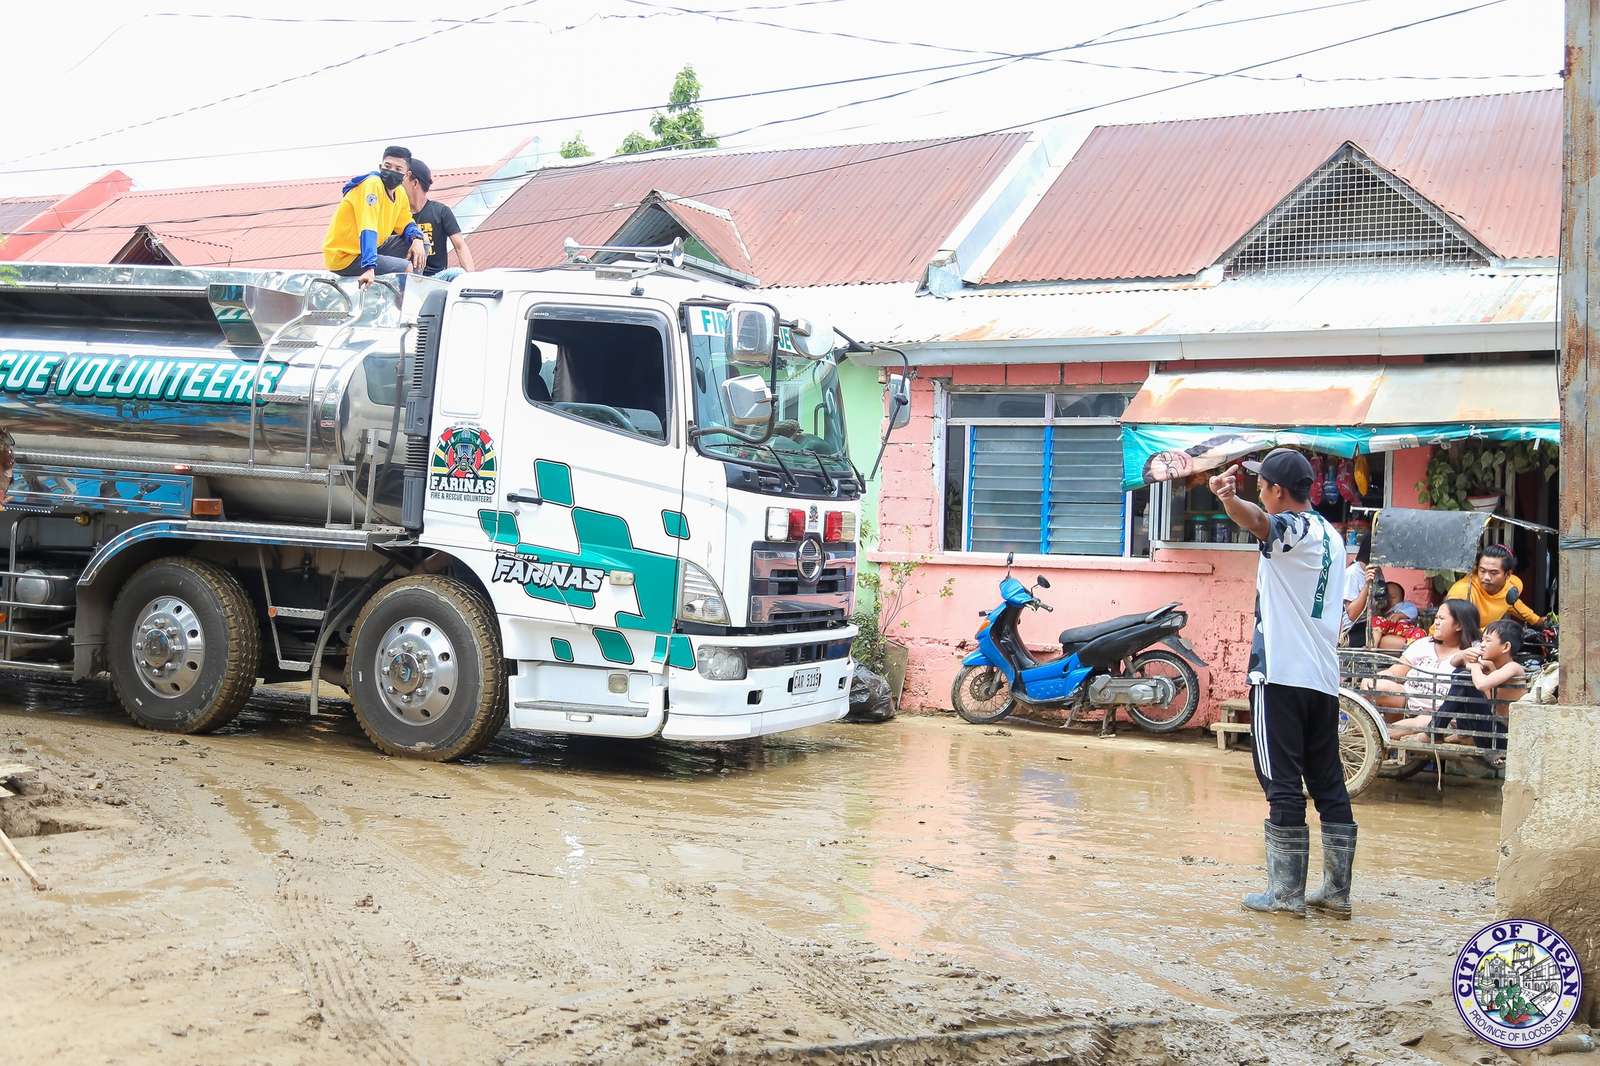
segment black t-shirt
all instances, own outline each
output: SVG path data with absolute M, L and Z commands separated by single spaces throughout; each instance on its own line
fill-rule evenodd
M 432 275 L 448 268 L 449 238 L 461 232 L 461 228 L 450 207 L 431 199 L 414 212 L 414 219 L 427 241 L 430 251 L 423 271 L 424 275 Z

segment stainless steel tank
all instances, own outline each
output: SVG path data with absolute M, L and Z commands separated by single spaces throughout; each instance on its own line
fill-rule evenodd
M 0 423 L 13 433 L 22 461 L 111 469 L 169 470 L 185 467 L 204 480 L 205 494 L 222 498 L 228 517 L 286 521 L 360 520 L 398 525 L 406 444 L 398 426 L 414 339 L 403 325 L 434 282 L 416 278 L 361 289 L 325 274 L 137 267 L 76 267 L 19 265 L 17 283 L 0 286 Z

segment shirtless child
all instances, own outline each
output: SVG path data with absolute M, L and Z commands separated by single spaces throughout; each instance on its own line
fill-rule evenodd
M 1510 705 L 1526 695 L 1528 683 L 1525 668 L 1515 659 L 1523 643 L 1523 626 L 1512 619 L 1502 618 L 1485 627 L 1481 641 L 1463 653 L 1464 664 L 1470 673 L 1473 686 L 1488 703 L 1488 715 L 1463 713 L 1456 716 L 1457 727 L 1491 735 L 1471 737 L 1471 742 L 1484 749 L 1494 749 L 1493 761 L 1498 762 L 1504 757 L 1497 754 L 1504 751 Z M 1446 738 L 1446 743 L 1468 743 L 1467 737 L 1453 736 Z

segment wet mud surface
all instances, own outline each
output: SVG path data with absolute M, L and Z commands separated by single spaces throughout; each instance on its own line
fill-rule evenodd
M 1246 754 L 1129 733 L 1108 740 L 1017 725 L 994 730 L 931 717 L 828 728 L 715 747 L 503 734 L 483 757 L 455 766 L 386 759 L 368 746 L 340 701 L 311 721 L 303 695 L 262 688 L 236 723 L 216 736 L 186 738 L 138 730 L 99 687 L 0 676 L 0 760 L 41 767 L 70 830 L 20 838 L 17 846 L 52 887 L 39 893 L 0 855 L 0 957 L 6 961 L 0 1030 L 28 1062 L 295 1063 L 837 1062 L 903 1063 L 1511 1062 L 1466 1035 L 1448 1002 L 1448 970 L 1459 945 L 1490 916 L 1500 793 L 1479 782 L 1385 782 L 1356 804 L 1362 831 L 1355 921 L 1251 920 L 1238 909 L 1237 896 L 1258 886 L 1263 806 Z

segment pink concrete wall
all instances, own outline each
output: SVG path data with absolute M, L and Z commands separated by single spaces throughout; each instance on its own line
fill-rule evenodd
M 894 436 L 885 453 L 879 501 L 878 542 L 866 555 L 878 565 L 885 583 L 884 608 L 887 634 L 909 646 L 910 658 L 902 704 L 906 710 L 949 710 L 950 688 L 963 657 L 972 647 L 980 613 L 996 605 L 1003 563 L 941 552 L 936 487 L 944 472 L 937 465 L 934 378 L 955 386 L 1047 386 L 1139 383 L 1149 371 L 1146 363 L 1088 363 L 1063 365 L 922 367 L 912 389 L 911 422 Z M 1016 562 L 1018 576 L 1046 575 L 1054 586 L 1045 596 L 1055 613 L 1027 612 L 1023 622 L 1023 636 L 1041 653 L 1056 647 L 1059 630 L 1180 600 L 1191 615 L 1185 633 L 1211 666 L 1201 672 L 1202 698 L 1195 726 L 1217 720 L 1219 701 L 1242 696 L 1253 621 L 1256 552 L 1233 550 L 1178 549 L 1158 551 L 1153 559 L 1027 556 Z M 1417 506 L 1414 487 L 1426 468 L 1427 448 L 1396 455 L 1392 494 L 1396 506 Z M 888 563 L 917 561 L 895 616 Z M 1415 602 L 1426 603 L 1425 581 L 1419 572 L 1395 573 Z

